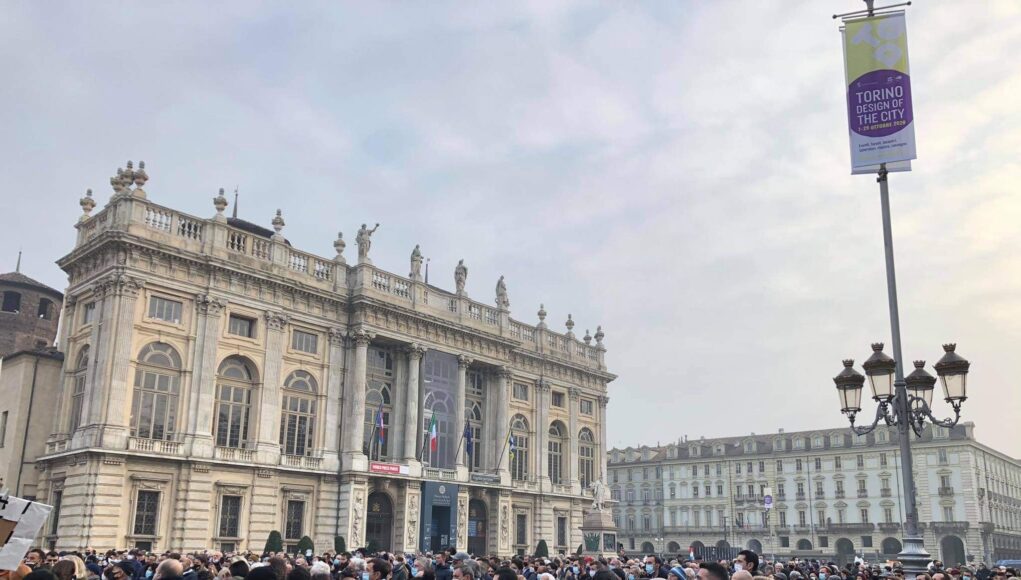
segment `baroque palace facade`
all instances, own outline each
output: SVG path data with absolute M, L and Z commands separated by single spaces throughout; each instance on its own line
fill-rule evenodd
M 69 277 L 58 344 L 66 356 L 52 429 L 38 460 L 37 500 L 53 504 L 58 515 L 44 532 L 44 543 L 58 549 L 137 546 L 154 549 L 261 549 L 272 529 L 280 532 L 288 546 L 309 535 L 319 549 L 332 548 L 335 536 L 344 536 L 347 546 L 409 551 L 453 545 L 479 553 L 531 552 L 542 538 L 554 549 L 572 549 L 581 543 L 582 511 L 591 503 L 590 482 L 605 478 L 607 384 L 616 377 L 606 370 L 602 331 L 577 339 L 569 316 L 566 333 L 548 329 L 542 308 L 535 326 L 510 319 L 506 289 L 501 278 L 495 307 L 471 300 L 464 290 L 467 269 L 459 265 L 454 293 L 424 283 L 419 250 L 412 253 L 411 276 L 398 276 L 375 267 L 368 255 L 375 228 L 358 231 L 358 263 L 347 264 L 343 236 L 334 241 L 335 256 L 324 258 L 294 249 L 283 235 L 284 221 L 278 210 L 271 230 L 224 214 L 228 203 L 221 189 L 208 220 L 152 203 L 142 188 L 149 176 L 129 166 L 111 179 L 115 194 L 98 213 L 90 192 L 83 200 L 75 249 L 57 262 Z M 472 454 L 462 438 L 466 424 L 472 440 Z M 428 434 L 435 419 L 437 438 L 434 450 Z
M 685 440 L 661 446 L 611 450 L 608 464 L 615 519 L 625 551 L 694 553 L 708 557 L 746 548 L 772 555 L 830 559 L 844 563 L 861 554 L 869 559 L 892 558 L 900 551 L 904 517 L 900 456 L 895 428 L 881 428 L 866 436 L 855 436 L 846 428 L 713 439 Z M 1021 558 L 1021 462 L 975 441 L 973 423 L 963 423 L 951 429 L 929 426 L 923 437 L 912 442 L 919 515 L 927 551 L 949 564 Z M 771 494 L 772 509 L 765 508 L 765 495 Z

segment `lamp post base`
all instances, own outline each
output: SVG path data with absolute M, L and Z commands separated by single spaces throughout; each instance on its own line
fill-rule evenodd
M 925 550 L 922 538 L 918 535 L 905 535 L 903 538 L 903 550 L 898 554 L 897 558 L 901 563 L 906 577 L 910 578 L 917 574 L 926 573 L 928 564 L 932 559 L 931 555 Z

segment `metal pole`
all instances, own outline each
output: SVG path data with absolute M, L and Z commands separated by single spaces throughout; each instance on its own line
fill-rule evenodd
M 877 181 L 880 185 L 888 293 L 893 349 L 896 362 L 895 379 L 895 400 L 893 404 L 898 421 L 899 441 L 903 487 L 903 493 L 905 500 L 905 521 L 902 552 L 897 556 L 904 568 L 905 573 L 912 575 L 925 572 L 930 556 L 925 550 L 923 540 L 919 532 L 913 472 L 913 462 L 910 444 L 909 405 L 904 377 L 894 259 L 887 169 L 885 163 L 880 165 Z

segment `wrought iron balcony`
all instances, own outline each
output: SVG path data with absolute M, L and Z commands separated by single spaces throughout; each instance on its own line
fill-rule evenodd
M 942 487 L 942 486 L 938 488 L 938 495 L 942 497 L 954 496 L 954 487 Z
M 890 488 L 881 488 L 881 497 L 891 497 L 892 495 L 892 489 Z

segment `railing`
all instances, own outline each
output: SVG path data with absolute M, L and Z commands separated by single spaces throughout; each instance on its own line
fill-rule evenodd
M 824 529 L 834 531 L 854 531 L 871 530 L 875 529 L 875 524 L 867 522 L 860 522 L 858 523 L 830 523 L 820 527 L 820 529 Z
M 868 497 L 868 493 L 867 489 L 858 489 L 857 492 L 857 497 L 860 498 L 866 498 Z
M 838 499 L 844 499 L 845 497 L 845 491 L 843 490 L 837 490 L 835 493 L 835 498 Z
M 427 468 L 424 469 L 424 476 L 427 478 L 433 478 L 441 480 L 454 481 L 457 479 L 457 474 L 456 470 L 436 468 Z
M 281 465 L 289 467 L 293 467 L 307 469 L 319 469 L 322 462 L 322 457 L 315 457 L 283 454 L 281 457 Z
M 167 232 L 171 231 L 171 223 L 173 215 L 170 211 L 155 207 L 146 207 L 143 220 L 146 225 L 151 228 Z
M 272 259 L 272 243 L 268 240 L 261 238 L 253 239 L 251 256 L 268 261 Z
M 899 531 L 901 526 L 899 523 L 891 522 L 886 522 L 877 524 L 880 531 L 887 532 L 894 532 Z
M 805 500 L 806 498 L 806 494 L 803 492 L 797 492 L 796 495 L 796 500 Z
M 46 448 L 46 453 L 49 454 L 62 452 L 66 450 L 68 446 L 69 442 L 66 438 L 63 440 L 55 441 L 47 443 Z
M 230 230 L 227 235 L 226 247 L 230 250 L 240 253 L 245 254 L 247 253 L 248 243 L 248 235 L 238 231 Z
M 214 458 L 229 461 L 251 462 L 254 461 L 255 455 L 254 450 L 217 446 L 214 451 Z
M 162 455 L 179 455 L 182 450 L 182 445 L 180 442 L 172 441 L 149 439 L 133 437 L 129 437 L 127 450 L 134 451 L 154 453 Z
M 564 494 L 570 494 L 572 491 L 571 486 L 567 485 L 559 484 L 553 484 L 553 493 Z
M 309 257 L 291 250 L 288 254 L 288 267 L 292 270 L 303 273 L 308 273 L 309 263 Z
M 948 497 L 954 495 L 954 487 L 948 487 L 942 486 L 938 488 L 938 495 L 942 497 Z
M 822 491 L 816 491 L 815 494 L 815 499 L 824 499 L 826 494 Z
M 890 497 L 892 496 L 892 492 L 891 488 L 881 488 L 881 497 Z
M 182 237 L 199 241 L 203 240 L 202 239 L 203 226 L 201 222 L 189 218 L 179 217 L 178 222 L 177 234 Z

